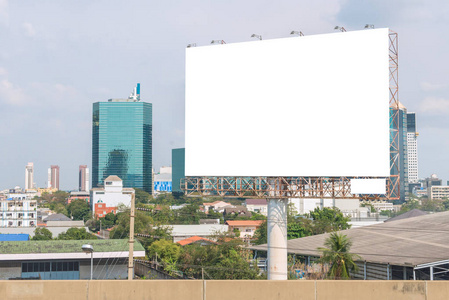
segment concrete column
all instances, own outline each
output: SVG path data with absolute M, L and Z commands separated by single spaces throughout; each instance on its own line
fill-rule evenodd
M 268 248 L 268 280 L 287 280 L 287 207 L 288 199 L 269 199 L 268 202 L 267 230 Z

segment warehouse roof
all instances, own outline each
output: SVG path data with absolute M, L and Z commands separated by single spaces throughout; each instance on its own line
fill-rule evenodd
M 449 211 L 426 215 L 385 223 L 345 230 L 341 232 L 348 236 L 352 242 L 351 252 L 359 255 L 368 262 L 394 265 L 405 266 L 415 266 L 449 259 Z M 297 239 L 289 240 L 287 245 L 289 253 L 294 253 L 299 255 L 314 256 L 321 256 L 317 249 L 319 247 L 324 247 L 324 241 L 330 234 L 322 234 Z M 249 247 L 252 249 L 267 251 L 267 244 Z
M 51 240 L 33 241 L 35 240 L 27 241 L 18 241 L 2 242 L 0 249 L 0 261 L 2 255 L 7 254 L 52 253 L 83 253 L 81 246 L 84 244 L 90 244 L 94 247 L 94 252 L 122 252 L 128 250 L 128 240 L 112 239 L 107 240 Z M 134 242 L 134 251 L 144 251 L 143 246 L 137 241 Z

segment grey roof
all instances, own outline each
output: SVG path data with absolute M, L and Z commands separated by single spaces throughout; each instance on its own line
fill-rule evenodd
M 52 214 L 43 220 L 44 222 L 51 221 L 71 221 L 71 219 L 63 214 Z
M 267 205 L 267 200 L 265 199 L 246 199 L 246 205 Z
M 404 266 L 414 266 L 449 259 L 449 211 L 438 213 L 425 215 L 417 217 L 404 219 L 393 222 L 379 224 L 341 231 L 350 238 L 353 244 L 351 248 L 351 252 L 359 255 L 368 262 Z M 297 239 L 289 240 L 287 244 L 289 253 L 295 253 L 300 255 L 319 256 L 318 247 L 324 247 L 324 242 L 329 234 L 321 234 Z M 250 249 L 267 251 L 267 245 L 251 246 Z
M 397 221 L 398 220 L 409 218 L 411 218 L 419 216 L 426 215 L 427 213 L 418 209 L 414 209 L 407 212 L 392 218 L 386 220 L 385 222 Z
M 122 179 L 115 175 L 111 175 L 107 177 L 104 181 L 122 181 Z

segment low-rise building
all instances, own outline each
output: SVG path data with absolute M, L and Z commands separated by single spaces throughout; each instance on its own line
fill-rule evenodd
M 81 199 L 82 200 L 87 201 L 85 202 L 90 203 L 90 193 L 85 191 L 73 191 L 75 192 L 71 192 L 69 198 L 68 198 L 67 202 L 69 205 L 72 201 Z
M 67 280 L 89 279 L 91 270 L 91 255 L 82 251 L 82 244 L 90 244 L 93 248 L 93 279 L 126 279 L 128 276 L 128 240 L 59 240 L 37 241 L 14 241 L 2 242 L 2 247 L 0 247 L 0 280 L 17 279 Z M 145 257 L 145 252 L 143 246 L 136 240 L 134 243 L 134 257 Z
M 246 207 L 248 211 L 257 213 L 267 216 L 267 207 L 268 209 L 267 200 L 265 199 L 246 199 L 245 204 Z
M 37 224 L 37 201 L 30 198 L 27 194 L 23 193 L 9 193 L 6 199 L 0 200 L 0 227 L 35 227 Z
M 154 194 L 156 195 L 160 193 L 167 193 L 167 192 L 171 193 L 172 191 L 172 167 L 161 167 L 159 173 L 155 174 L 154 175 Z
M 449 186 L 431 186 L 431 187 L 427 189 L 428 193 L 428 198 L 433 200 L 438 199 L 438 200 L 449 199 Z
M 115 175 L 111 175 L 104 180 L 105 186 L 104 188 L 93 188 L 90 193 L 91 205 L 93 215 L 97 218 L 104 217 L 107 213 L 111 212 L 116 213 L 120 204 L 122 204 L 128 207 L 131 203 L 132 195 L 136 192 L 131 188 L 124 188 L 122 179 Z
M 216 212 L 223 212 L 224 208 L 229 206 L 233 206 L 229 203 L 222 201 L 215 201 L 211 203 L 203 203 L 204 211 L 206 214 L 211 209 L 215 211 Z
M 171 230 L 171 234 L 174 243 L 194 236 L 211 239 L 218 234 L 223 233 L 228 231 L 228 225 L 212 224 L 202 224 L 200 225 L 170 225 L 166 226 Z
M 240 233 L 240 238 L 245 240 L 250 239 L 252 239 L 257 228 L 258 228 L 266 221 L 262 220 L 229 220 L 224 223 L 229 226 L 228 228 L 230 232 L 235 232 L 233 231 L 238 230 Z

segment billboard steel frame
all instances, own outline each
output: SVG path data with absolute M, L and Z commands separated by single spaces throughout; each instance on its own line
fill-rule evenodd
M 390 116 L 390 177 L 386 178 L 386 194 L 366 195 L 351 194 L 351 179 L 372 179 L 380 177 L 240 177 L 218 176 L 204 176 L 186 177 L 181 180 L 181 188 L 187 196 L 199 196 L 203 197 L 212 196 L 247 198 L 258 198 L 279 199 L 294 198 L 345 199 L 378 200 L 398 200 L 400 196 L 399 149 L 399 119 L 398 78 L 398 34 L 390 29 L 389 36 L 389 90 L 390 94 L 389 105 L 393 110 Z

